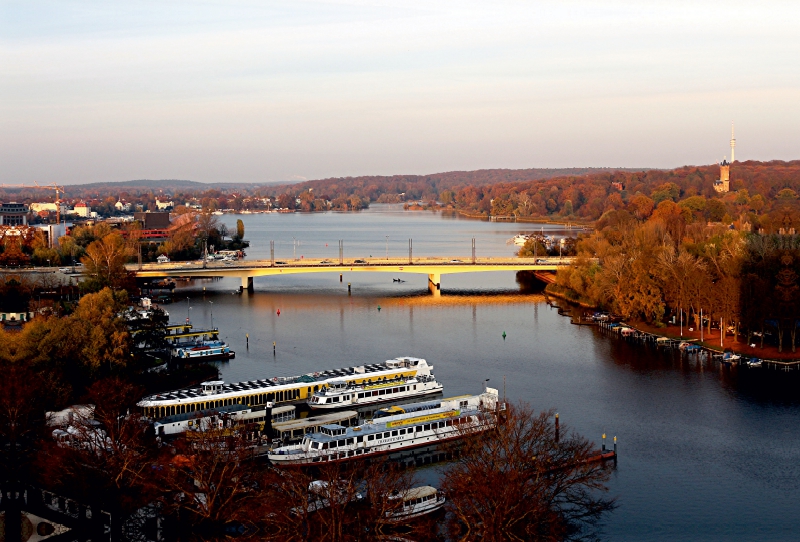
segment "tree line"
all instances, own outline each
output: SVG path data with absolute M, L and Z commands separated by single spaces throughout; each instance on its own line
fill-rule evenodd
M 739 224 L 751 219 L 761 225 L 760 232 L 752 229 L 735 229 L 723 224 L 711 224 L 683 201 L 662 200 L 657 206 L 652 202 L 633 202 L 625 209 L 609 211 L 602 216 L 592 234 L 583 236 L 577 243 L 578 258 L 573 265 L 558 271 L 555 288 L 573 299 L 610 310 L 628 319 L 638 319 L 659 325 L 669 320 L 682 319 L 697 328 L 702 324 L 711 329 L 712 324 L 734 335 L 745 334 L 749 344 L 756 336 L 763 347 L 765 336 L 774 335 L 773 341 L 780 350 L 788 346 L 794 351 L 796 347 L 796 329 L 800 321 L 800 289 L 797 280 L 800 269 L 800 237 L 795 232 L 800 225 L 800 202 L 794 196 L 774 202 L 769 213 L 743 218 Z M 763 227 L 768 224 L 772 233 L 767 233 Z

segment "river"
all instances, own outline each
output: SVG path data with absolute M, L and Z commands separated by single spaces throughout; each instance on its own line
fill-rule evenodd
M 606 518 L 600 534 L 610 540 L 788 540 L 800 534 L 800 517 L 796 513 L 800 482 L 800 392 L 794 375 L 761 373 L 760 369 L 721 367 L 714 361 L 701 362 L 604 336 L 597 328 L 576 326 L 547 304 L 542 294 L 522 292 L 512 271 L 442 276 L 441 297 L 435 300 L 428 292 L 426 275 L 391 276 L 383 273 L 346 273 L 340 283 L 338 273 L 255 278 L 255 292 L 236 295 L 240 280 L 195 281 L 175 291 L 178 302 L 168 307 L 173 322 L 183 321 L 187 314 L 198 328 L 215 324 L 238 355 L 219 369 L 226 382 L 301 373 L 327 368 L 350 366 L 405 355 L 424 357 L 433 364 L 447 395 L 479 392 L 486 378 L 512 401 L 526 401 L 537 409 L 557 409 L 563 422 L 599 444 L 601 435 L 618 436 L 620 460 L 610 482 L 610 492 L 620 507 Z M 269 240 L 275 240 L 275 259 L 310 257 L 338 259 L 338 240 L 344 240 L 344 258 L 379 257 L 387 252 L 394 257 L 408 254 L 408 238 L 413 239 L 414 256 L 470 257 L 473 237 L 478 256 L 511 256 L 516 248 L 505 242 L 519 231 L 557 230 L 558 226 L 480 222 L 425 212 L 404 212 L 396 206 L 376 206 L 361 213 L 226 215 L 219 218 L 234 232 L 237 217 L 243 220 L 250 245 L 247 258 L 269 258 Z

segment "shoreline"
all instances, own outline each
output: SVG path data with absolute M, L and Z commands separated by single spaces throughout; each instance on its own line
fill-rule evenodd
M 663 329 L 653 327 L 641 322 L 630 323 L 623 321 L 616 323 L 607 321 L 594 323 L 603 331 L 614 334 L 623 339 L 637 341 L 645 344 L 650 343 L 658 347 L 667 348 L 677 348 L 683 343 L 695 345 L 712 358 L 722 358 L 726 351 L 741 356 L 735 360 L 720 360 L 722 364 L 745 365 L 751 359 L 756 359 L 761 361 L 763 367 L 789 372 L 800 368 L 800 356 L 785 354 L 787 358 L 779 359 L 769 359 L 775 357 L 773 352 L 759 352 L 759 348 L 752 348 L 744 343 L 734 341 L 734 337 L 726 335 L 723 341 L 723 346 L 716 345 L 705 337 L 703 343 L 699 339 L 699 331 L 690 331 L 685 327 L 683 337 L 669 332 L 670 328 L 676 326 L 667 326 Z M 597 307 L 571 300 L 562 293 L 552 290 L 549 284 L 544 292 L 546 296 L 551 296 L 562 300 L 571 305 L 596 311 Z M 572 322 L 578 324 L 570 314 L 563 307 L 559 307 L 559 314 L 570 318 Z M 663 346 L 658 342 L 666 342 Z M 696 355 L 691 352 L 686 355 Z

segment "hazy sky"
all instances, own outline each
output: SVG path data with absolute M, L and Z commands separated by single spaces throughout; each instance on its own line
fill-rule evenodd
M 87 182 L 153 178 L 256 182 L 368 174 L 422 173 L 489 168 L 596 166 L 661 167 L 712 163 L 729 154 L 730 121 L 736 121 L 737 159 L 800 159 L 800 1 L 739 2 L 622 0 L 427 1 L 140 1 L 0 0 L 0 182 Z

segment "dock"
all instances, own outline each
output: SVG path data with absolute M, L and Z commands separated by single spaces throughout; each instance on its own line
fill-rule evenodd
M 696 344 L 696 339 L 677 339 L 643 331 L 623 322 L 615 322 L 605 321 L 598 324 L 599 329 L 606 334 L 616 336 L 629 342 L 652 345 L 659 348 L 674 349 L 681 349 L 683 353 L 689 355 L 704 356 L 718 360 L 722 363 L 734 366 L 747 366 L 748 362 L 755 358 L 739 355 L 739 359 L 725 359 L 723 351 L 700 344 Z M 760 363 L 757 367 L 788 372 L 800 369 L 800 360 L 785 361 L 757 358 Z

